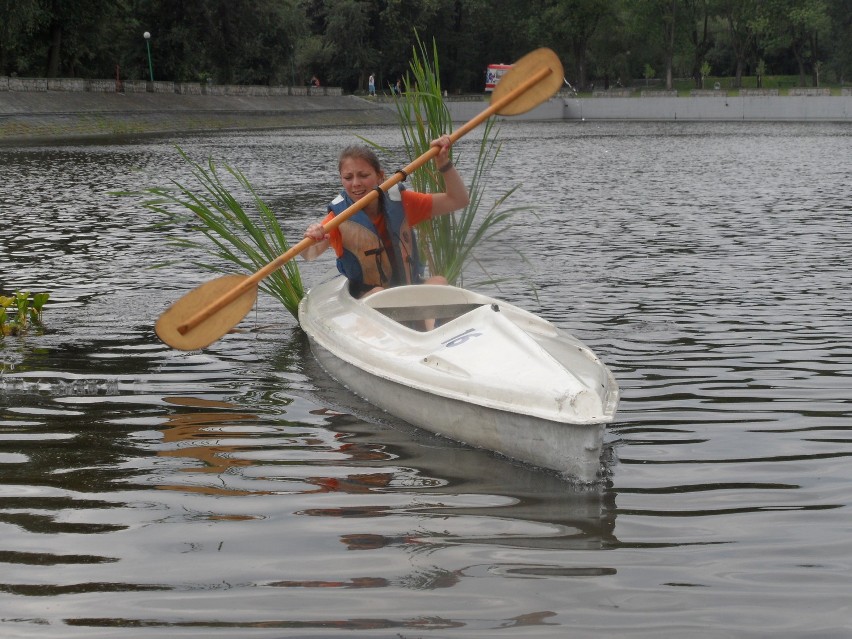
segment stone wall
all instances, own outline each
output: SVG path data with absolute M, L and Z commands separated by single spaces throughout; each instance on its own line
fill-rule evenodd
M 302 96 L 318 95 L 331 96 L 340 96 L 344 93 L 340 87 L 277 86 L 257 85 L 218 85 L 206 83 L 181 83 L 177 82 L 136 80 L 120 81 L 112 79 L 54 78 L 28 78 L 0 76 L 0 91 L 35 92 L 58 91 L 74 92 L 161 93 L 172 93 L 196 95 L 267 96 L 297 95 Z
M 655 89 L 650 89 L 648 90 L 643 90 L 639 93 L 641 97 L 665 98 L 672 97 L 677 97 L 677 90 Z
M 830 96 L 831 92 L 829 88 L 811 87 L 793 87 L 788 90 L 788 96 Z
M 727 97 L 727 92 L 722 90 L 712 89 L 692 89 L 690 92 L 690 96 L 695 97 Z
M 633 88 L 610 88 L 612 89 L 598 90 L 593 91 L 592 96 L 595 97 L 632 97 L 633 93 Z
M 740 96 L 747 97 L 770 96 L 779 96 L 779 91 L 777 88 L 771 89 L 744 88 L 739 90 Z

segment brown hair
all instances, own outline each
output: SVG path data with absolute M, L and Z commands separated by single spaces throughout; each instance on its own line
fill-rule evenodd
M 365 161 L 371 165 L 377 173 L 382 173 L 381 164 L 376 154 L 368 147 L 364 145 L 350 145 L 343 149 L 340 154 L 338 168 L 339 171 L 344 160 L 349 158 L 356 159 L 360 159 Z

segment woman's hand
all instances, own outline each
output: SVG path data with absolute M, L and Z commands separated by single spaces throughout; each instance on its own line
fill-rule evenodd
M 431 142 L 430 146 L 436 146 L 439 148 L 439 152 L 435 158 L 436 165 L 439 170 L 445 167 L 450 163 L 449 152 L 452 142 L 449 135 L 445 134 Z
M 304 237 L 312 239 L 317 242 L 321 241 L 329 238 L 328 234 L 322 224 L 314 223 L 309 226 L 304 233 Z
M 431 142 L 431 146 L 437 146 L 439 151 L 435 158 L 437 169 L 442 175 L 446 192 L 433 194 L 433 201 L 431 215 L 435 217 L 456 211 L 468 205 L 469 201 L 469 193 L 449 157 L 449 151 L 452 144 L 451 136 L 445 134 Z
M 313 240 L 313 244 L 302 251 L 301 256 L 307 261 L 311 261 L 320 255 L 328 248 L 329 244 L 328 240 L 329 236 L 322 224 L 314 223 L 309 226 L 304 233 L 304 237 Z

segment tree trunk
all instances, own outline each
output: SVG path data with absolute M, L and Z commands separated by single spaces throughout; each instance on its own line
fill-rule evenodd
M 586 78 L 587 68 L 585 40 L 583 41 L 576 39 L 572 39 L 572 49 L 576 64 L 576 71 L 577 75 L 576 80 L 577 86 L 584 89 L 587 88 L 587 76 Z
M 60 23 L 55 22 L 51 25 L 50 32 L 50 45 L 48 53 L 46 73 L 46 77 L 51 78 L 59 77 L 60 70 L 61 54 L 62 28 Z
M 671 23 L 668 25 L 666 49 L 666 89 L 670 91 L 673 87 L 673 69 L 674 46 L 676 27 L 676 14 L 677 0 L 672 0 L 670 11 Z

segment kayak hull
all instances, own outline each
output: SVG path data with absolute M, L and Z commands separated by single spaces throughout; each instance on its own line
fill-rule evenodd
M 451 286 L 412 286 L 392 288 L 359 301 L 352 298 L 342 276 L 312 288 L 300 304 L 299 319 L 316 359 L 328 374 L 353 392 L 393 416 L 438 435 L 587 482 L 599 478 L 605 424 L 614 419 L 620 389 L 606 366 L 581 342 L 542 319 L 499 300 Z M 423 330 L 433 317 L 438 317 L 438 328 Z

